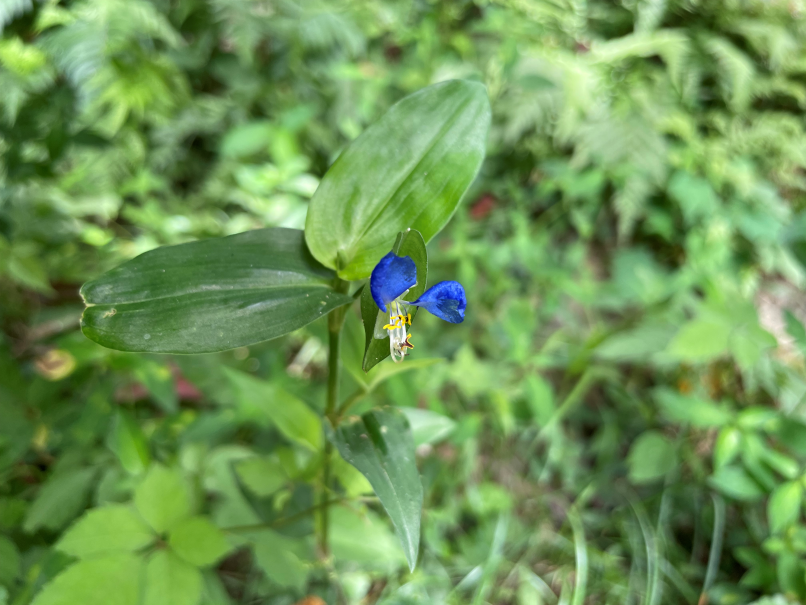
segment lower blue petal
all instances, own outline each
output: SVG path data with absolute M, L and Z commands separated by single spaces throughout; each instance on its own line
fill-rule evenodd
M 434 315 L 451 323 L 461 323 L 464 319 L 466 304 L 466 298 L 463 286 L 455 281 L 444 281 L 436 284 L 430 288 L 414 302 L 410 304 L 424 308 Z
M 416 284 L 416 266 L 413 260 L 408 256 L 400 257 L 390 252 L 381 259 L 373 270 L 370 279 L 370 292 L 376 304 L 383 312 L 387 312 L 387 305 L 393 301 L 410 288 Z

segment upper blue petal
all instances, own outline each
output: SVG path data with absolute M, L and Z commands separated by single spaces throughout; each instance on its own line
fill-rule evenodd
M 373 270 L 370 279 L 370 288 L 371 294 L 376 304 L 383 312 L 387 312 L 387 305 L 393 301 L 407 290 L 416 284 L 416 266 L 413 260 L 408 256 L 400 257 L 391 252 L 381 259 Z
M 463 286 L 455 281 L 444 281 L 436 284 L 430 288 L 414 302 L 410 304 L 425 308 L 434 315 L 446 321 L 453 323 L 461 323 L 464 319 L 466 304 L 466 298 Z

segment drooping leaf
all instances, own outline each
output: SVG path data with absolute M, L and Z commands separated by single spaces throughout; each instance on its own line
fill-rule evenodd
M 274 424 L 284 436 L 315 451 L 320 449 L 322 441 L 322 432 L 320 418 L 303 401 L 279 387 L 267 381 L 260 380 L 242 372 L 225 368 L 225 374 L 232 384 L 238 406 L 258 422 L 265 424 Z
M 196 605 L 201 597 L 203 582 L 202 574 L 197 568 L 187 563 L 168 550 L 160 550 L 153 554 L 149 559 L 146 565 L 143 601 L 142 605 Z
M 79 603 L 83 605 L 138 605 L 140 592 L 140 575 L 142 563 L 141 557 L 128 553 L 81 561 L 71 566 L 46 585 L 33 601 L 32 605 L 75 605 Z
M 369 286 L 363 288 L 361 299 L 361 310 L 365 333 L 365 349 L 362 367 L 366 373 L 384 359 L 390 355 L 390 343 L 388 333 L 384 330 L 381 338 L 377 338 L 376 329 L 378 318 L 382 313 L 372 297 Z M 407 256 L 414 261 L 417 271 L 417 282 L 402 299 L 414 301 L 425 291 L 427 284 L 427 273 L 428 267 L 425 241 L 421 233 L 414 229 L 407 229 L 398 233 L 394 244 L 390 250 L 400 257 Z M 410 310 L 413 320 L 416 315 L 417 308 L 413 306 Z
M 423 497 L 423 491 L 415 461 L 414 442 L 408 421 L 403 413 L 392 407 L 371 410 L 360 417 L 352 417 L 335 431 L 335 443 L 343 458 L 358 469 L 369 481 L 393 522 L 411 569 L 415 566 L 419 548 L 420 520 Z
M 156 539 L 155 534 L 140 516 L 130 506 L 115 505 L 93 509 L 84 514 L 75 524 L 68 529 L 56 545 L 57 549 L 73 556 L 83 558 L 116 551 L 133 552 L 145 547 Z
M 272 227 L 230 236 L 159 248 L 138 256 L 83 286 L 81 292 L 87 306 L 82 319 L 82 330 L 87 337 L 109 348 L 130 351 L 193 353 L 220 351 L 275 338 L 304 326 L 351 300 L 349 296 L 337 293 L 329 286 L 335 275 L 316 261 L 306 249 L 302 231 Z
M 142 482 L 136 487 L 134 502 L 139 512 L 155 531 L 162 532 L 169 529 L 190 514 L 190 498 L 187 486 L 181 474 L 176 469 L 170 469 L 158 464 L 154 464 Z
M 205 517 L 195 516 L 178 523 L 170 532 L 169 544 L 176 554 L 189 563 L 199 567 L 212 565 L 227 553 L 231 548 L 222 532 Z
M 343 279 L 352 280 L 366 278 L 380 258 L 387 253 L 389 243 L 397 232 L 409 228 L 419 230 L 427 242 L 443 228 L 455 210 L 461 198 L 474 179 L 484 157 L 486 140 L 490 122 L 490 105 L 484 85 L 474 82 L 455 80 L 432 85 L 401 100 L 345 150 L 325 175 L 310 204 L 305 230 L 306 240 L 313 255 L 324 265 L 336 270 Z

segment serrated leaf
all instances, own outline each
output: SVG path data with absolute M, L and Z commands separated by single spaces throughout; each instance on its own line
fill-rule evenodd
M 203 579 L 201 572 L 195 567 L 187 563 L 171 552 L 166 550 L 160 550 L 153 554 L 149 559 L 146 565 L 143 605 L 196 605 L 200 599 L 202 593 Z
M 365 350 L 362 365 L 363 370 L 367 372 L 384 359 L 390 355 L 390 342 L 388 334 L 384 333 L 384 338 L 376 338 L 375 329 L 381 311 L 372 297 L 370 289 L 367 285 L 362 291 L 361 300 L 361 311 L 365 334 Z M 415 264 L 417 271 L 417 282 L 402 299 L 414 301 L 424 292 L 427 286 L 427 280 L 428 262 L 425 241 L 421 233 L 413 229 L 408 229 L 399 233 L 391 250 L 398 256 L 409 256 Z M 410 309 L 413 321 L 416 316 L 417 308 Z
M 394 408 L 387 407 L 370 411 L 359 417 L 352 417 L 335 431 L 334 441 L 343 458 L 358 469 L 369 481 L 393 522 L 410 567 L 413 571 L 418 555 L 423 491 L 415 461 L 414 442 L 406 415 Z
M 47 584 L 33 600 L 32 605 L 139 605 L 140 587 L 141 557 L 128 553 L 81 561 L 71 566 Z
M 143 481 L 136 487 L 134 502 L 139 512 L 155 531 L 160 533 L 169 529 L 190 514 L 190 497 L 187 486 L 182 476 L 177 470 L 167 468 L 156 463 L 150 469 Z
M 321 263 L 337 271 L 342 279 L 353 280 L 367 277 L 375 265 L 388 251 L 388 246 L 397 232 L 409 228 L 419 230 L 427 242 L 443 228 L 455 210 L 464 193 L 474 179 L 484 157 L 490 118 L 490 105 L 484 85 L 473 82 L 454 80 L 429 86 L 401 100 L 347 148 L 327 172 L 312 199 L 308 210 L 305 233 L 310 250 Z
M 350 297 L 336 292 L 330 287 L 335 274 L 318 263 L 307 250 L 302 231 L 274 228 L 256 230 L 231 236 L 159 248 L 138 256 L 83 286 L 81 292 L 87 305 L 82 318 L 82 330 L 87 337 L 109 348 L 128 351 L 203 353 L 235 348 L 278 337 L 312 322 L 337 307 L 352 302 Z
M 247 374 L 225 367 L 225 373 L 233 387 L 237 404 L 249 414 L 253 414 L 257 422 L 273 424 L 288 439 L 316 451 L 320 450 L 322 443 L 321 419 L 303 401 L 272 383 L 255 378 Z
M 231 548 L 223 533 L 205 517 L 197 516 L 182 520 L 170 531 L 169 544 L 176 554 L 189 563 L 195 566 L 200 567 L 212 565 L 224 556 Z
M 75 557 L 82 558 L 118 551 L 131 552 L 136 551 L 153 542 L 156 538 L 155 534 L 142 518 L 130 506 L 116 505 L 93 509 L 87 512 L 68 529 L 56 545 L 57 549 Z

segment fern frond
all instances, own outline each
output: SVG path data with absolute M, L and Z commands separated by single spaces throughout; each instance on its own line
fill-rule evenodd
M 628 177 L 623 186 L 619 187 L 613 197 L 612 202 L 618 218 L 618 238 L 622 241 L 630 236 L 638 219 L 642 216 L 648 200 L 655 189 L 655 185 L 642 174 L 637 173 Z
M 667 0 L 640 0 L 637 5 L 637 17 L 635 25 L 635 33 L 648 33 L 658 28 L 664 18 L 667 6 Z
M 723 94 L 731 107 L 735 110 L 740 111 L 746 109 L 751 99 L 752 83 L 756 71 L 752 62 L 748 56 L 725 38 L 717 37 L 711 37 L 705 40 L 705 50 L 717 61 L 716 75 L 723 90 Z

